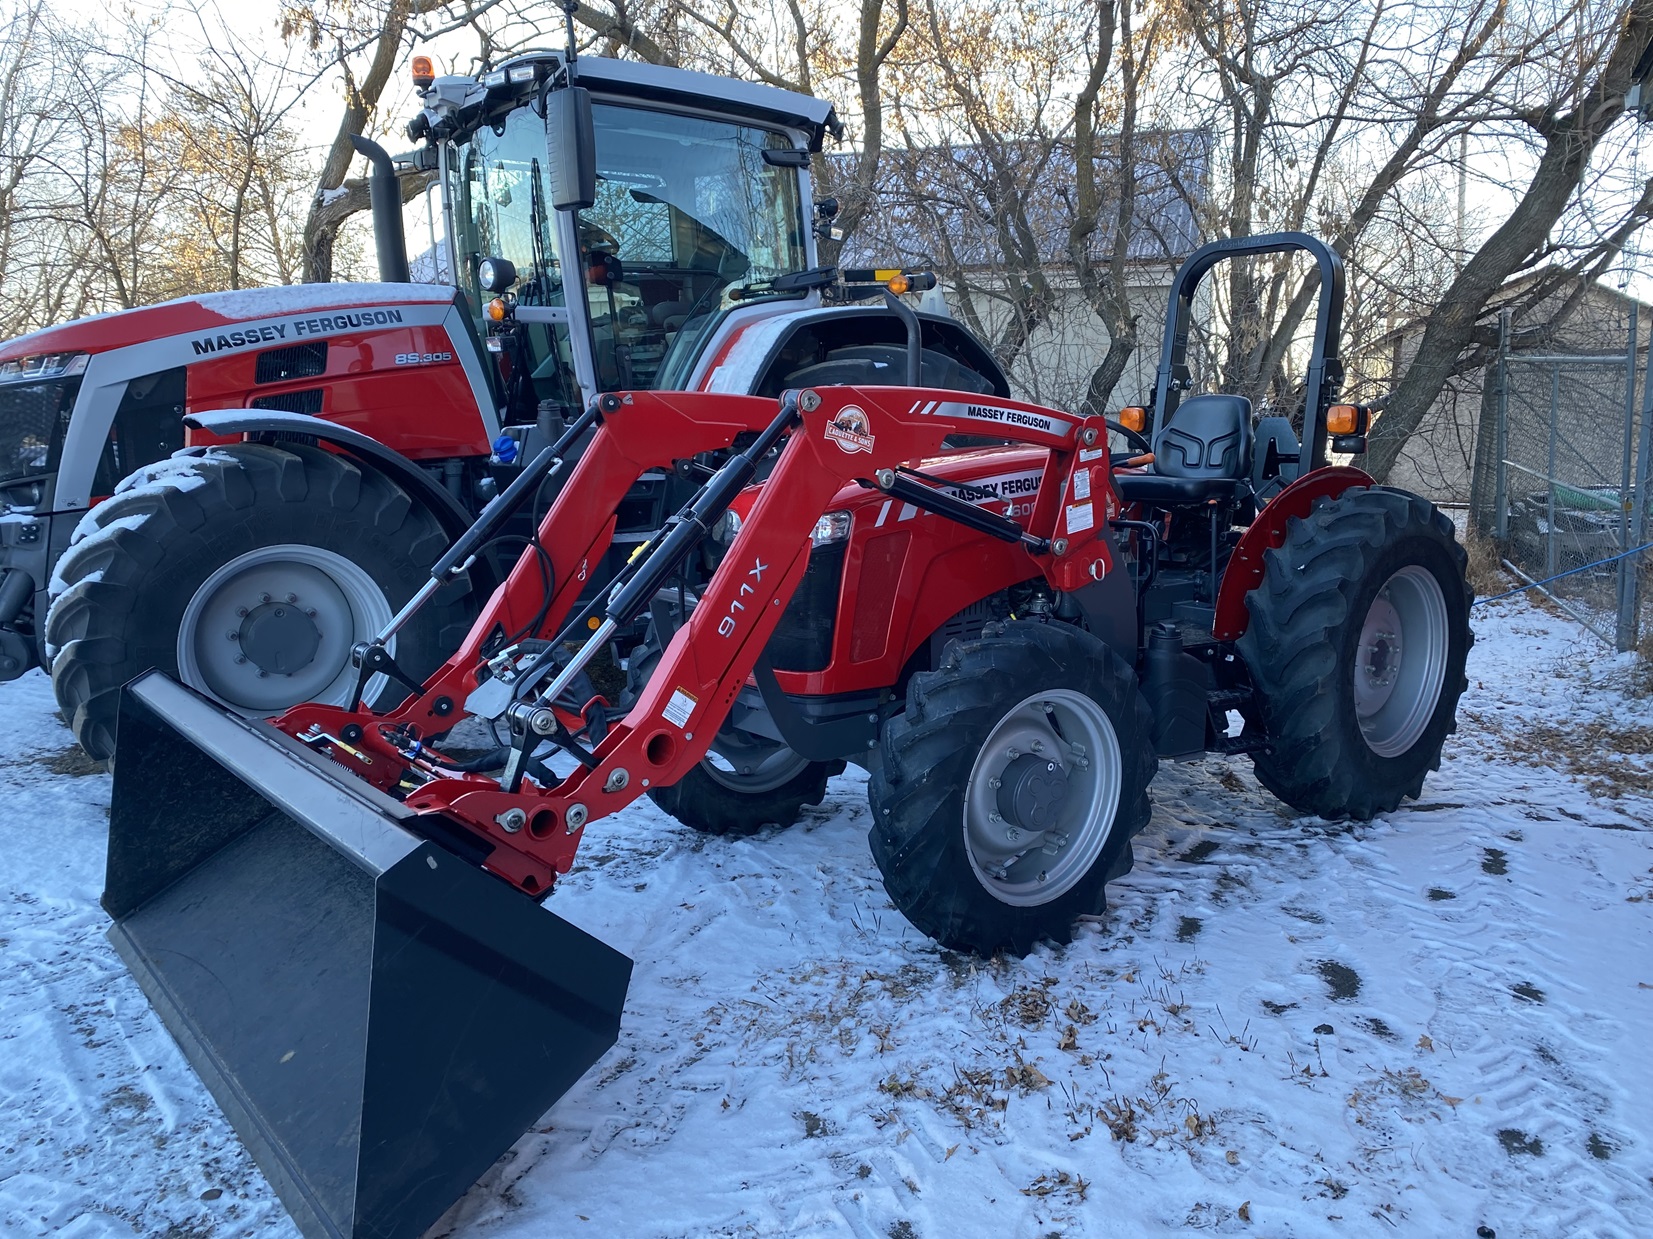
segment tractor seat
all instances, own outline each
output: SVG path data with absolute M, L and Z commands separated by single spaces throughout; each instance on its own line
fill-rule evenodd
M 1190 397 L 1181 403 L 1153 439 L 1155 460 L 1149 473 L 1115 473 L 1113 483 L 1122 501 L 1162 506 L 1200 503 L 1236 498 L 1250 475 L 1252 449 L 1251 404 L 1245 396 L 1205 394 Z

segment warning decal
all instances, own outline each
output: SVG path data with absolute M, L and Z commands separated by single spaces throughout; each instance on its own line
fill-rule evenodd
M 665 719 L 680 729 L 686 728 L 695 707 L 698 703 L 696 698 L 680 688 L 676 688 L 662 712 Z

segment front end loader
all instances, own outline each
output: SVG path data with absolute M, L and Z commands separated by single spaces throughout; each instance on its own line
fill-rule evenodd
M 1367 818 L 1416 793 L 1452 724 L 1469 637 L 1461 554 L 1428 505 L 1326 460 L 1328 418 L 1356 420 L 1336 443 L 1354 449 L 1362 411 L 1334 405 L 1342 267 L 1318 241 L 1292 234 L 1205 247 L 1178 276 L 1155 415 L 1123 451 L 1109 444 L 1121 422 L 925 385 L 921 327 L 893 296 L 888 307 L 909 325 L 902 386 L 806 385 L 769 398 L 708 392 L 610 392 L 595 399 L 435 566 L 427 583 L 355 658 L 359 687 L 350 704 L 301 704 L 269 722 L 239 720 L 157 673 L 129 684 L 122 703 L 106 904 L 123 955 L 307 1235 L 416 1236 L 614 1041 L 630 963 L 541 907 L 598 821 L 649 794 L 692 826 L 722 834 L 792 819 L 843 762 L 868 768 L 872 851 L 894 906 L 940 944 L 987 955 L 1068 940 L 1077 919 L 1104 911 L 1106 882 L 1128 871 L 1159 757 L 1249 752 L 1263 780 L 1303 812 Z M 1236 396 L 1185 396 L 1188 316 L 1203 274 L 1227 256 L 1307 248 L 1322 266 L 1321 320 L 1301 425 L 1256 425 Z M 452 657 L 423 681 L 400 668 L 389 641 L 550 478 L 564 482 L 536 537 Z M 584 586 L 614 537 L 616 512 L 639 475 L 685 469 L 701 480 L 690 498 L 594 596 Z M 592 695 L 587 667 L 641 624 L 622 701 Z M 471 717 L 488 720 L 504 743 L 481 758 L 459 755 L 442 737 Z M 389 710 L 362 704 L 372 676 L 402 683 L 409 695 Z

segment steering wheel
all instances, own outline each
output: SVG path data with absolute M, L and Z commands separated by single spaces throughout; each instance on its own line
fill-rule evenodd
M 1110 454 L 1110 465 L 1114 467 L 1125 465 L 1142 454 L 1152 454 L 1152 445 L 1144 436 L 1112 418 L 1104 418 L 1105 424 L 1110 431 L 1120 434 L 1136 450 L 1125 452 L 1114 452 Z

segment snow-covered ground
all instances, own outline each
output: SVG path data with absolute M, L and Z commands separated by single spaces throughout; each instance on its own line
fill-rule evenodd
M 1653 703 L 1620 695 L 1628 670 L 1566 622 L 1516 601 L 1481 608 L 1460 729 L 1422 801 L 1365 826 L 1296 819 L 1258 787 L 1244 759 L 1162 767 L 1133 873 L 1110 887 L 1110 913 L 1067 948 L 985 963 L 942 952 L 889 907 L 865 843 L 864 779 L 846 774 L 800 825 L 745 841 L 702 840 L 644 803 L 594 830 L 551 906 L 637 959 L 621 1042 L 447 1217 L 435 1233 L 469 1237 L 799 1235 L 888 1239 L 1233 1233 L 1266 1235 L 1561 1236 L 1653 1235 L 1653 799 Z M 0 1233 L 193 1239 L 297 1233 L 103 938 L 99 906 L 109 781 L 78 764 L 38 671 L 0 691 Z

